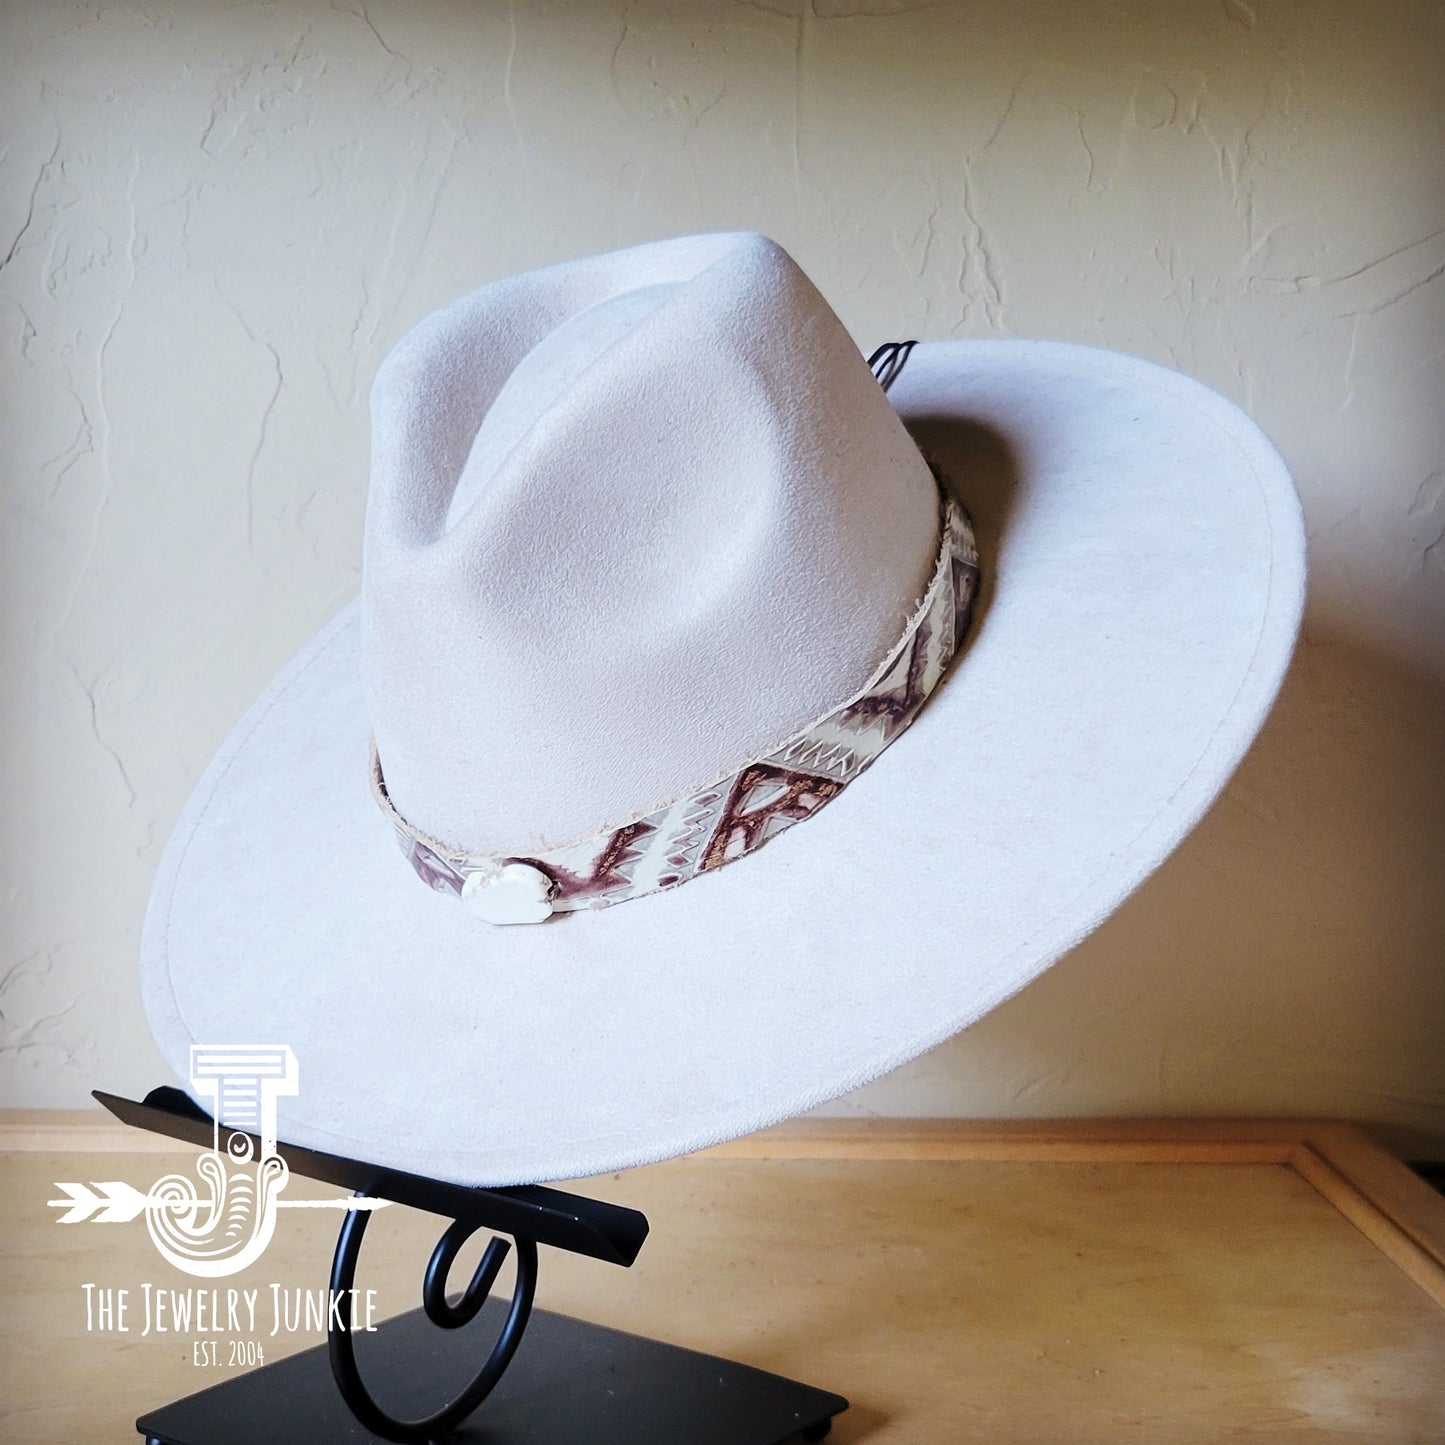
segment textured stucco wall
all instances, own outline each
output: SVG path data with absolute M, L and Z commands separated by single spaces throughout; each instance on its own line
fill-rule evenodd
M 490 278 L 556 259 L 686 230 L 754 226 L 792 248 L 865 345 L 904 335 L 1047 335 L 1112 346 L 1182 367 L 1249 407 L 1295 467 L 1309 522 L 1314 572 L 1307 638 L 1274 718 L 1226 796 L 1175 859 L 1093 940 L 968 1034 L 838 1107 L 910 1113 L 1305 1112 L 1380 1120 L 1419 1148 L 1445 1140 L 1445 887 L 1445 511 L 1441 467 L 1441 5 L 1390 0 L 989 0 L 985 3 L 617 0 L 72 4 L 11 1 L 0 8 L 0 258 L 3 395 L 3 953 L 0 957 L 0 1103 L 75 1104 L 93 1084 L 139 1090 L 163 1077 L 139 1008 L 133 958 L 145 896 L 167 830 L 212 750 L 262 683 L 356 586 L 367 451 L 365 391 L 384 349 L 429 308 Z

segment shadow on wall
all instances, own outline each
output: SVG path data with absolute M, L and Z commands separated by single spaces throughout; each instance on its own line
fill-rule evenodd
M 1445 1157 L 1445 1139 L 1436 1122 L 1445 1103 L 1445 889 L 1439 885 L 1445 830 L 1445 686 L 1346 642 L 1315 638 L 1301 644 L 1271 717 L 1232 781 L 1192 836 L 1097 933 L 998 1010 L 922 1059 L 847 1099 L 849 1112 L 889 1112 L 894 1091 L 927 1092 L 941 1114 L 1129 1114 L 1147 1091 L 1165 1114 L 1255 1114 L 1260 1097 L 1275 1101 L 1274 1112 L 1392 1121 L 1379 1131 L 1390 1145 L 1419 1157 Z

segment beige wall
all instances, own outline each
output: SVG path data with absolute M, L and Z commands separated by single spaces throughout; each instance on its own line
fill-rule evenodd
M 1300 1112 L 1382 1120 L 1416 1148 L 1445 1144 L 1445 711 L 1445 501 L 1442 497 L 1441 5 L 1390 0 L 1072 0 L 913 4 L 900 0 L 447 3 L 443 0 L 73 5 L 9 0 L 0 11 L 6 76 L 0 114 L 0 364 L 3 368 L 3 950 L 0 971 L 0 1103 L 71 1104 L 93 1085 L 140 1090 L 163 1077 L 139 1008 L 133 955 L 145 896 L 171 821 L 216 744 L 266 678 L 355 587 L 366 472 L 366 386 L 388 344 L 432 306 L 499 275 L 564 257 L 693 229 L 758 227 L 793 249 L 865 346 L 905 335 L 1049 335 L 1120 348 L 1184 368 L 1251 409 L 1295 468 L 1309 523 L 1314 571 L 1307 637 L 1275 715 L 1233 786 L 1186 847 L 1096 937 L 989 1019 L 915 1065 L 836 1107 L 909 1113 Z

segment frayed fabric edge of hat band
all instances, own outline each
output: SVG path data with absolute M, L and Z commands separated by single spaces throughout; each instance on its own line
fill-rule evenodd
M 475 914 L 493 923 L 538 922 L 555 913 L 601 908 L 672 888 L 744 856 L 822 807 L 859 775 L 906 729 L 938 684 L 968 628 L 979 581 L 978 553 L 965 509 L 944 494 L 939 553 L 928 589 L 899 641 L 862 691 L 776 748 L 729 775 L 634 820 L 561 847 L 529 854 L 472 854 L 451 847 L 411 826 L 397 811 L 388 794 L 374 737 L 370 757 L 371 788 L 413 870 L 431 889 L 457 897 Z

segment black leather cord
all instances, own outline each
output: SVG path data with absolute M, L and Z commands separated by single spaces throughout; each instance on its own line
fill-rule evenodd
M 903 369 L 916 343 L 913 339 L 905 341 L 885 343 L 877 348 L 869 358 L 868 363 L 886 393 Z

